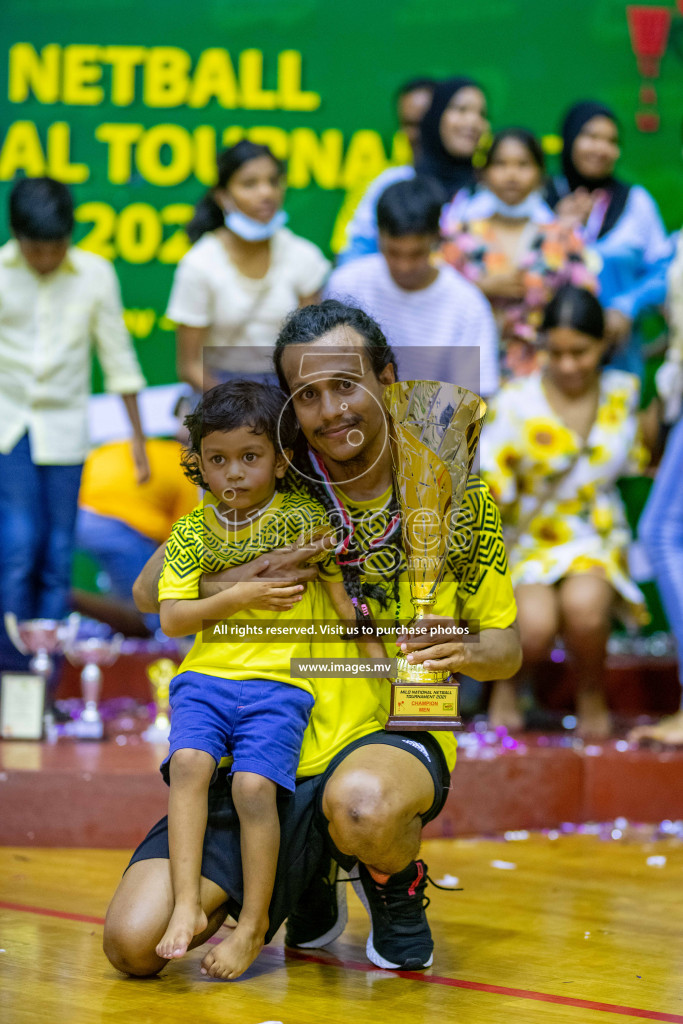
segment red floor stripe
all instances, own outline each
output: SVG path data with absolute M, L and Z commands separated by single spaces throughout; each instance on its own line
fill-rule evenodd
M 567 996 L 557 995 L 463 980 L 428 974 L 416 971 L 397 971 L 396 974 L 407 979 L 424 983 L 435 984 L 492 994 L 551 1003 L 627 1016 L 666 1022 L 670 1024 L 683 1024 L 683 1016 L 681 1015 L 593 1001 Z M 322 955 L 309 954 L 299 950 L 287 949 L 285 957 L 299 959 L 318 964 L 370 973 L 381 970 L 370 963 L 348 961 Z M 280 952 L 266 948 L 263 952 L 276 956 Z
M 662 1012 L 593 1001 L 572 997 L 450 978 L 421 972 L 397 971 L 397 976 L 422 983 L 436 984 L 479 992 L 561 1005 L 675 1024 L 683 1024 L 683 1015 Z M 342 960 L 333 956 L 324 956 L 289 949 L 284 952 L 285 957 L 322 965 L 368 973 L 378 971 L 377 967 L 369 963 Z M 103 918 L 54 910 L 50 909 L 0 901 L 0 909 L 33 914 L 98 925 L 104 925 Z M 283 958 L 283 951 L 265 948 L 264 953 L 272 957 Z
M 28 913 L 74 921 L 99 925 L 104 925 L 104 918 L 67 912 L 59 911 L 47 908 L 37 907 L 0 901 L 0 909 Z

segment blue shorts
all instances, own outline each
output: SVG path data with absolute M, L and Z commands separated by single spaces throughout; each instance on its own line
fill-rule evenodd
M 289 791 L 294 790 L 303 736 L 314 702 L 313 696 L 302 688 L 278 681 L 257 679 L 234 680 L 186 670 L 174 678 L 170 686 L 171 725 L 169 754 L 160 768 L 167 782 L 169 760 L 176 750 L 187 748 L 205 751 L 218 763 L 228 752 L 233 755 L 232 771 L 252 772 L 271 780 Z

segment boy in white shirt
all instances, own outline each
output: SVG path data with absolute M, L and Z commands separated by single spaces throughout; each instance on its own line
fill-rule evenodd
M 499 379 L 497 330 L 489 304 L 480 291 L 449 266 L 436 264 L 432 256 L 439 243 L 439 222 L 442 195 L 438 187 L 429 177 L 418 176 L 389 186 L 376 206 L 381 251 L 352 261 L 333 271 L 326 288 L 325 297 L 342 299 L 360 307 L 378 320 L 398 359 L 400 379 L 437 379 L 461 385 L 485 396 L 495 394 Z
M 21 179 L 12 189 L 9 200 L 9 221 L 14 238 L 0 248 L 0 611 L 13 611 L 20 620 L 35 618 L 61 619 L 67 614 L 74 532 L 80 476 L 87 449 L 87 405 L 90 389 L 92 347 L 97 351 L 108 390 L 122 395 L 133 431 L 131 457 L 140 483 L 150 475 L 137 405 L 137 393 L 146 385 L 123 321 L 118 281 L 110 263 L 98 256 L 70 246 L 74 222 L 73 202 L 68 187 L 50 178 Z M 0 667 L 17 667 L 18 662 L 4 631 L 0 631 Z

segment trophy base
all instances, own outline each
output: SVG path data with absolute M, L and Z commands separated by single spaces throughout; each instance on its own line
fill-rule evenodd
M 411 666 L 400 657 L 398 661 L 399 678 L 391 684 L 390 714 L 384 729 L 391 732 L 420 730 L 433 731 L 454 731 L 462 728 L 462 722 L 459 716 L 459 681 L 447 673 L 426 672 L 419 666 Z
M 427 716 L 419 717 L 395 717 L 391 716 L 384 727 L 385 731 L 391 732 L 414 731 L 457 731 L 463 729 L 462 720 L 458 717 L 451 717 L 436 718 Z
M 65 723 L 62 729 L 62 734 L 66 737 L 84 741 L 104 741 L 104 725 L 101 720 L 95 721 L 86 721 L 78 719 L 73 721 Z

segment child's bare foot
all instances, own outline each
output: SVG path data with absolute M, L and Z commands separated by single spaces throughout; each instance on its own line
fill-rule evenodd
M 193 937 L 207 929 L 208 921 L 206 915 L 200 906 L 193 904 L 189 906 L 176 904 L 165 933 L 156 948 L 157 956 L 169 959 L 182 957 L 186 952 Z
M 576 732 L 582 739 L 601 740 L 608 739 L 612 732 L 612 722 L 610 713 L 603 694 L 599 690 L 578 692 L 576 700 L 577 723 Z
M 201 969 L 202 973 L 214 977 L 234 980 L 246 970 L 256 958 L 263 947 L 266 928 L 253 929 L 248 925 L 239 923 L 228 937 L 206 954 L 202 962 Z
M 508 680 L 495 682 L 491 694 L 488 710 L 488 724 L 490 729 L 504 727 L 510 733 L 523 731 L 524 720 L 518 706 L 516 685 Z

